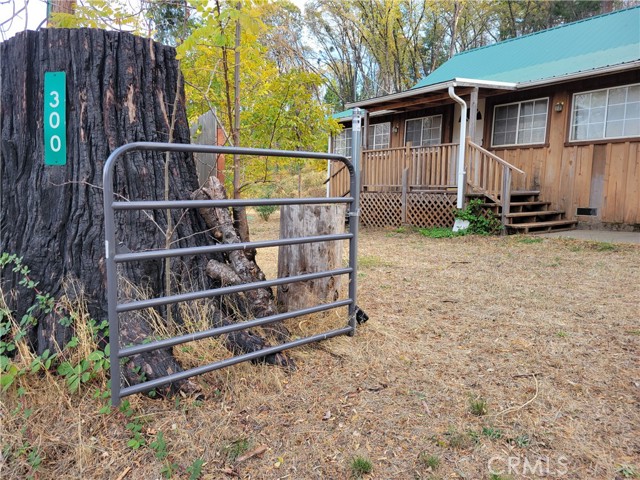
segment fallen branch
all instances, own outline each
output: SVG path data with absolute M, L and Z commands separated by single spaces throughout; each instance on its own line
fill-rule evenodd
M 261 446 L 241 456 L 236 459 L 236 463 L 240 463 L 245 461 L 256 456 L 258 456 L 262 454 L 267 450 L 267 446 Z
M 533 397 L 523 404 L 519 406 L 515 407 L 511 407 L 504 410 L 493 415 L 495 417 L 521 410 L 531 403 L 537 398 L 539 391 L 539 387 L 536 374 L 534 372 L 533 374 L 523 375 L 520 376 L 533 376 L 535 383 L 535 393 Z

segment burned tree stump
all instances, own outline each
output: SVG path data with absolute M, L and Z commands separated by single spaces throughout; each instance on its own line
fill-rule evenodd
M 18 254 L 31 269 L 31 277 L 39 282 L 38 289 L 57 298 L 64 295 L 66 281 L 80 285 L 91 315 L 98 320 L 106 318 L 106 285 L 104 267 L 104 219 L 102 203 L 102 169 L 110 153 L 123 144 L 139 141 L 189 143 L 189 130 L 184 105 L 184 93 L 174 49 L 127 33 L 87 29 L 46 29 L 36 32 L 22 32 L 0 45 L 1 75 L 0 113 L 1 135 L 0 251 Z M 139 200 L 186 199 L 198 186 L 194 161 L 190 154 L 135 151 L 129 154 L 116 165 L 114 190 L 118 199 Z M 169 240 L 171 247 L 196 247 L 215 242 L 199 212 L 173 210 L 170 218 L 166 211 L 116 212 L 116 227 L 120 249 L 135 251 L 164 248 Z M 119 267 L 121 284 L 136 285 L 150 295 L 158 296 L 220 285 L 206 275 L 209 260 L 224 262 L 224 257 L 219 256 L 174 258 L 170 264 L 162 260 L 123 264 Z M 66 156 L 62 165 L 45 165 L 44 113 L 46 102 L 54 102 L 52 97 L 45 98 L 44 85 L 45 72 L 63 72 L 66 76 L 65 115 L 62 120 L 66 134 Z M 66 343 L 73 332 L 50 315 L 40 315 L 27 336 L 34 351 L 55 350 Z M 132 371 L 142 369 L 150 380 L 182 369 L 168 349 L 132 357 L 123 372 L 133 384 L 138 376 Z M 19 277 L 8 268 L 2 271 L 1 285 L 11 309 L 18 318 L 35 302 L 35 291 L 18 285 Z M 121 320 L 121 344 L 139 343 L 154 332 L 143 315 L 122 315 Z M 175 322 L 181 322 L 179 310 L 175 309 Z M 170 180 L 165 190 L 165 172 Z M 126 288 L 120 295 L 128 295 Z

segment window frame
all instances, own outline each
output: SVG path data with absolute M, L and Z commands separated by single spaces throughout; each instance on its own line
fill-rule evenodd
M 619 85 L 604 88 L 575 92 L 571 96 L 571 110 L 569 120 L 568 143 L 573 144 L 585 144 L 597 142 L 614 142 L 629 139 L 640 138 L 640 135 L 606 136 L 608 111 L 610 105 L 609 103 L 610 91 L 615 89 L 626 88 L 637 86 L 640 87 L 640 83 L 633 83 L 629 84 Z M 606 99 L 604 107 L 604 116 L 602 132 L 602 136 L 593 138 L 582 138 L 584 139 L 573 138 L 573 134 L 575 125 L 576 108 L 576 96 L 595 93 L 597 92 L 606 92 Z M 626 111 L 626 105 L 630 102 L 624 102 Z M 592 110 L 590 106 L 589 111 Z
M 367 133 L 367 150 L 376 150 L 387 149 L 390 147 L 391 139 L 391 122 L 380 122 L 382 123 L 370 124 L 369 126 L 369 130 Z M 387 126 L 387 131 L 386 133 L 387 137 L 387 141 L 385 146 L 375 147 L 376 127 L 382 127 Z M 373 136 L 370 140 L 369 135 Z M 380 135 L 384 135 L 384 131 L 383 133 Z M 373 130 L 371 133 L 371 128 Z
M 333 153 L 344 156 L 348 158 L 352 158 L 352 146 L 351 141 L 353 133 L 352 127 L 346 127 L 336 134 L 334 138 Z M 345 150 L 344 154 L 337 151 L 338 138 L 344 134 L 346 138 L 346 131 L 351 132 L 348 143 L 345 138 Z
M 491 148 L 507 148 L 527 146 L 542 146 L 546 145 L 547 141 L 549 122 L 550 97 L 542 97 L 517 101 L 501 104 L 495 104 L 493 107 L 493 115 L 490 136 L 491 134 Z M 545 117 L 544 135 L 542 141 L 536 142 L 518 143 L 518 142 L 521 108 L 523 103 L 533 103 L 535 109 L 535 102 L 539 101 L 546 101 L 547 105 Z M 496 115 L 497 108 L 507 107 L 512 105 L 518 105 L 518 113 L 515 131 L 516 135 L 516 143 L 495 144 L 494 142 Z
M 426 116 L 407 119 L 405 120 L 404 137 L 404 143 L 405 147 L 407 144 L 408 122 L 414 121 L 421 120 L 421 126 L 420 131 L 421 135 L 420 144 L 416 145 L 412 143 L 412 147 L 427 146 L 431 146 L 438 145 L 442 144 L 443 119 L 443 114 L 436 114 L 434 115 L 428 115 Z M 430 118 L 435 118 L 440 116 L 439 137 L 437 143 L 433 143 L 423 144 L 423 124 L 425 119 Z

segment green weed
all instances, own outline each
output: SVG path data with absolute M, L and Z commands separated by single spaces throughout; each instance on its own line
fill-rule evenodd
M 469 448 L 473 446 L 477 441 L 477 434 L 474 432 L 469 432 L 465 433 L 459 432 L 455 429 L 449 429 L 445 434 L 447 441 L 448 447 L 457 450 L 461 450 Z
M 130 422 L 126 425 L 126 429 L 131 432 L 132 436 L 126 445 L 135 450 L 137 450 L 146 444 L 146 440 L 142 434 L 142 423 L 137 418 L 134 422 Z
M 235 441 L 227 445 L 224 449 L 228 459 L 231 462 L 235 461 L 240 456 L 248 451 L 250 447 L 250 443 L 248 439 L 244 438 Z
M 267 221 L 268 221 L 270 216 L 274 213 L 279 210 L 279 206 L 275 205 L 259 205 L 261 206 L 256 206 L 255 209 L 258 214 L 262 220 Z
M 517 436 L 510 441 L 519 447 L 526 447 L 530 445 L 531 443 L 531 439 L 527 434 L 523 434 Z
M 164 478 L 168 479 L 172 478 L 179 468 L 179 464 L 171 462 L 168 461 L 164 463 L 164 464 L 160 471 L 160 472 Z
M 482 435 L 493 440 L 496 440 L 502 438 L 503 434 L 501 430 L 491 427 L 483 427 L 482 430 Z
M 360 479 L 363 475 L 368 474 L 373 470 L 373 466 L 371 461 L 363 456 L 358 456 L 353 458 L 350 465 L 353 476 Z
M 508 476 L 506 476 L 494 473 L 491 473 L 489 477 L 489 480 L 512 480 L 512 477 Z
M 84 314 L 81 305 L 73 305 L 64 297 L 57 301 L 49 294 L 38 289 L 38 282 L 31 278 L 29 267 L 23 263 L 22 257 L 4 252 L 0 256 L 0 268 L 8 267 L 20 276 L 19 284 L 33 292 L 36 302 L 28 309 L 19 322 L 14 319 L 12 313 L 4 304 L 0 305 L 0 387 L 6 392 L 16 380 L 25 375 L 55 369 L 60 376 L 64 377 L 71 393 L 77 392 L 81 384 L 89 382 L 99 377 L 103 381 L 107 378 L 105 373 L 109 368 L 109 349 L 108 344 L 103 350 L 98 347 L 99 340 L 105 338 L 108 321 L 99 323 Z M 55 315 L 60 324 L 74 330 L 74 334 L 66 345 L 56 352 L 52 352 L 48 349 L 39 355 L 33 355 L 25 343 L 27 331 L 37 324 L 39 315 Z
M 640 478 L 640 470 L 639 470 L 635 467 L 631 465 L 620 465 L 619 469 L 618 467 L 617 473 L 621 475 L 623 479 L 624 478 Z
M 201 477 L 202 471 L 202 467 L 204 463 L 204 459 L 197 459 L 186 469 L 189 476 L 189 480 L 196 480 Z
M 425 453 L 427 452 L 422 452 L 419 456 L 419 462 L 426 468 L 430 469 L 434 471 L 438 468 L 440 464 L 440 460 L 438 456 L 434 455 L 429 455 Z
M 155 439 L 149 446 L 155 453 L 156 458 L 160 460 L 164 460 L 167 456 L 166 445 L 163 432 L 158 432 Z
M 462 231 L 454 232 L 451 228 L 441 227 L 434 227 L 428 228 L 418 229 L 419 233 L 424 236 L 430 238 L 451 238 L 465 235 L 467 231 Z
M 475 199 L 468 202 L 465 208 L 460 210 L 456 209 L 454 212 L 455 218 L 463 220 L 469 221 L 469 227 L 464 231 L 467 233 L 481 235 L 491 235 L 500 233 L 503 227 L 499 218 L 497 218 L 493 212 L 485 210 L 482 205 L 483 202 L 479 199 Z
M 612 251 L 616 251 L 617 249 L 615 245 L 611 243 L 607 242 L 596 242 L 594 246 L 594 250 L 601 252 Z
M 358 256 L 358 266 L 361 268 L 365 268 L 386 267 L 391 265 L 389 263 L 376 256 L 370 255 Z
M 471 414 L 475 416 L 485 416 L 488 412 L 488 405 L 486 400 L 480 397 L 476 398 L 471 398 L 469 402 L 469 409 Z

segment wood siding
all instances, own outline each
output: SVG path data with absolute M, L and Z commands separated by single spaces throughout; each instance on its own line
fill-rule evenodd
M 567 218 L 589 223 L 640 225 L 640 140 L 635 138 L 624 141 L 600 141 L 592 143 L 572 143 L 568 141 L 573 93 L 592 89 L 624 84 L 625 83 L 599 80 L 597 88 L 588 82 L 564 85 L 562 91 L 541 90 L 511 95 L 507 101 L 521 100 L 549 96 L 547 143 L 541 146 L 516 148 L 492 148 L 491 151 L 509 163 L 527 172 L 526 178 L 514 177 L 513 189 L 540 189 L 542 199 L 552 202 L 552 208 L 566 211 Z M 577 208 L 596 208 L 598 213 L 594 216 L 577 216 Z M 488 112 L 493 111 L 493 105 L 504 103 L 504 98 L 493 98 Z M 487 118 L 485 132 L 492 132 L 491 118 Z M 559 103 L 563 104 L 563 112 L 556 112 L 553 107 Z

